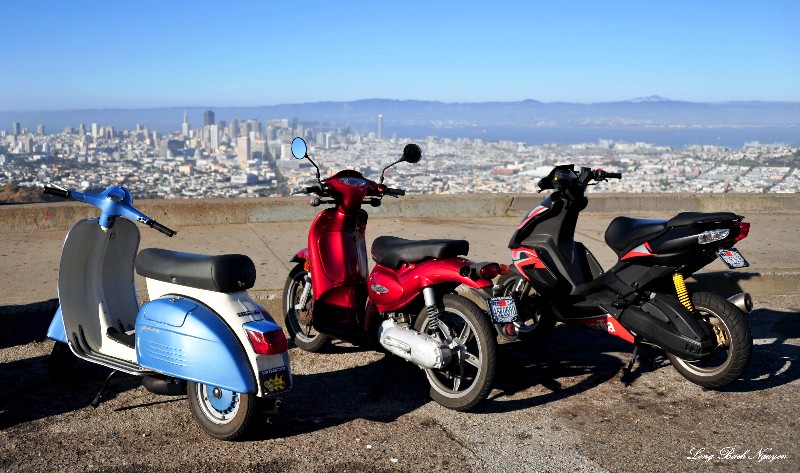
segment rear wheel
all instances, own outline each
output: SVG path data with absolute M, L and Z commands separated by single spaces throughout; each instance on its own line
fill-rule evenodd
M 313 307 L 313 291 L 311 287 L 311 281 L 303 264 L 299 264 L 291 270 L 287 279 L 283 293 L 283 304 L 285 316 L 285 324 L 291 340 L 301 349 L 310 352 L 320 352 L 328 343 L 331 338 L 318 332 L 313 328 L 311 315 Z M 304 290 L 308 284 L 308 291 Z
M 242 436 L 246 431 L 255 413 L 255 396 L 247 394 L 238 393 L 209 385 L 188 382 L 187 391 L 190 409 L 194 418 L 209 435 L 215 438 L 225 440 L 235 440 Z
M 540 341 L 549 334 L 556 324 L 556 319 L 539 295 L 535 294 L 530 294 L 518 301 L 518 312 L 519 320 L 512 323 L 494 324 L 500 336 L 509 341 L 521 341 L 527 343 L 534 343 Z M 512 272 L 499 278 L 497 284 L 502 287 L 502 296 L 508 296 L 512 294 L 515 285 L 520 276 Z
M 667 354 L 674 368 L 689 381 L 704 387 L 713 389 L 722 387 L 737 379 L 746 369 L 750 362 L 752 351 L 752 336 L 744 315 L 735 305 L 716 294 L 703 292 L 692 294 L 692 302 L 702 322 L 708 325 L 718 343 L 709 358 L 701 361 L 688 361 L 672 354 Z
M 488 319 L 475 303 L 459 295 L 449 294 L 443 296 L 443 307 L 439 317 L 438 328 L 430 329 L 427 311 L 423 311 L 417 318 L 414 328 L 420 332 L 442 339 L 451 339 L 452 360 L 448 365 L 440 369 L 425 369 L 430 388 L 430 395 L 437 402 L 445 407 L 460 411 L 469 409 L 485 399 L 492 387 L 496 366 L 497 342 Z

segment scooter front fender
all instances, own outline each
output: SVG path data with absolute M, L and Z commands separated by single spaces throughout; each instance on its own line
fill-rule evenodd
M 140 310 L 136 322 L 136 347 L 138 363 L 142 367 L 177 378 L 193 381 L 241 393 L 257 393 L 255 378 L 246 354 L 235 334 L 219 316 L 209 308 L 190 299 L 174 297 L 166 297 L 146 303 Z
M 310 260 L 309 259 L 309 251 L 308 247 L 306 247 L 299 251 L 292 257 L 290 261 L 298 263 L 302 262 Z
M 62 314 L 61 307 L 59 306 L 49 326 L 47 333 L 47 337 L 61 343 L 68 343 L 65 327 Z

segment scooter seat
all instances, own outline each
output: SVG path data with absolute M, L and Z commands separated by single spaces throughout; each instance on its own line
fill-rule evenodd
M 619 255 L 627 248 L 638 245 L 647 240 L 658 235 L 667 228 L 667 220 L 638 219 L 621 216 L 615 218 L 609 225 L 605 233 L 605 242 Z
M 670 228 L 675 227 L 686 226 L 694 224 L 728 221 L 738 220 L 739 218 L 736 214 L 729 212 L 714 212 L 710 213 L 696 212 L 682 212 L 677 215 L 668 221 L 666 226 Z
M 141 251 L 136 257 L 135 266 L 137 273 L 145 277 L 175 284 L 224 293 L 241 291 L 253 287 L 256 279 L 256 273 L 254 263 L 249 257 L 240 254 L 208 255 L 180 252 L 154 248 L 149 248 Z
M 387 236 L 382 236 L 375 239 L 371 248 L 372 259 L 377 263 L 392 269 L 397 269 L 404 263 L 414 263 L 433 258 L 448 258 L 468 254 L 469 248 L 469 242 L 465 240 L 433 239 L 427 240 L 409 240 L 397 237 Z

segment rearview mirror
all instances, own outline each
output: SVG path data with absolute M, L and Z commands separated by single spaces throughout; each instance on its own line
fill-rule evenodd
M 421 149 L 417 144 L 411 143 L 404 147 L 402 158 L 402 161 L 408 162 L 413 164 L 418 163 L 421 159 Z
M 306 142 L 300 137 L 293 138 L 291 145 L 291 150 L 292 154 L 295 159 L 301 160 L 307 157 L 307 153 L 308 151 Z

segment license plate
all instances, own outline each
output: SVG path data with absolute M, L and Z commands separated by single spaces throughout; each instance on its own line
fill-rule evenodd
M 717 253 L 721 260 L 731 269 L 741 268 L 745 267 L 749 267 L 749 263 L 748 263 L 740 252 L 734 248 L 728 249 L 721 249 L 717 251 Z
M 268 370 L 262 371 L 259 374 L 261 385 L 267 394 L 273 394 L 287 391 L 291 389 L 291 379 L 286 365 Z
M 503 297 L 495 297 L 489 300 L 489 305 L 490 313 L 493 323 L 510 323 L 516 321 L 518 317 L 517 309 L 514 297 L 510 296 L 505 296 Z

